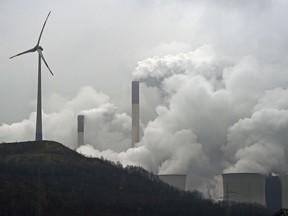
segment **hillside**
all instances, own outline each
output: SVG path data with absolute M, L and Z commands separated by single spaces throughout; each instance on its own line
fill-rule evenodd
M 48 141 L 40 142 L 28 142 L 0 144 L 0 216 L 11 215 L 48 215 L 59 216 L 67 215 L 71 216 L 76 215 L 123 215 L 127 216 L 132 215 L 172 215 L 190 215 L 201 216 L 212 215 L 210 216 L 224 215 L 226 210 L 224 204 L 218 204 L 211 201 L 203 199 L 199 193 L 195 192 L 183 192 L 175 189 L 162 182 L 155 176 L 138 167 L 130 167 L 124 168 L 120 165 L 94 158 L 87 158 L 67 148 L 60 143 Z M 238 215 L 268 215 L 267 211 L 260 206 L 235 204 L 230 207 L 231 215 L 237 216 Z

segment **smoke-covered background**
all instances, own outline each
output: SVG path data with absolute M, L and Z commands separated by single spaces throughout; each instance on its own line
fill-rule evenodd
M 111 0 L 83 1 L 79 2 L 63 1 L 9 1 L 3 0 L 0 5 L 0 31 L 1 35 L 0 66 L 1 75 L 0 84 L 1 111 L 0 116 L 0 141 L 4 142 L 28 140 L 34 140 L 35 119 L 37 56 L 32 54 L 8 60 L 11 55 L 33 47 L 48 11 L 52 11 L 42 38 L 43 53 L 56 77 L 51 77 L 43 69 L 43 126 L 45 139 L 58 141 L 71 148 L 76 148 L 76 122 L 78 114 L 85 114 L 85 145 L 76 150 L 87 155 L 105 158 L 125 164 L 139 165 L 155 173 L 168 174 L 168 173 L 187 174 L 187 189 L 198 189 L 215 198 L 221 196 L 221 173 L 226 172 L 236 172 L 287 173 L 288 169 L 287 157 L 288 123 L 288 39 L 287 13 L 288 2 L 281 0 L 220 1 L 206 0 L 202 1 L 192 0 L 153 0 L 149 1 L 125 0 L 121 1 Z M 131 98 L 130 85 L 132 80 L 140 80 L 141 140 L 134 149 L 128 149 L 131 145 Z

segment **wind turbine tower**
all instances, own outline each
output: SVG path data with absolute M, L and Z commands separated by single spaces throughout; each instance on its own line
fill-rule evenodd
M 52 75 L 53 77 L 54 75 L 48 65 L 42 53 L 43 49 L 40 45 L 40 41 L 42 36 L 42 34 L 51 11 L 50 11 L 47 16 L 40 33 L 36 46 L 33 48 L 15 55 L 9 58 L 11 59 L 18 56 L 28 53 L 37 51 L 38 53 L 38 79 L 37 98 L 37 105 L 36 124 L 36 131 L 35 140 L 38 141 L 42 141 L 43 137 L 42 128 L 42 105 L 41 82 L 41 61 L 42 59 L 48 69 Z

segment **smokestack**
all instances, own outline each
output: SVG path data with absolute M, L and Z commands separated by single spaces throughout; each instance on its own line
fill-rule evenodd
M 134 145 L 139 142 L 139 81 L 132 81 L 132 148 L 136 146 Z
M 77 144 L 79 148 L 82 145 L 84 145 L 84 115 L 78 115 L 78 126 L 77 130 L 78 140 Z

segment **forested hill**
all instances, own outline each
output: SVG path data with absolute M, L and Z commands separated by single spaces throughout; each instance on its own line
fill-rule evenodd
M 215 203 L 210 200 L 203 199 L 199 193 L 179 191 L 162 182 L 152 174 L 139 167 L 128 167 L 124 168 L 119 164 L 115 164 L 111 162 L 93 158 L 87 158 L 81 155 L 57 142 L 43 141 L 39 142 L 25 142 L 0 144 L 0 216 L 16 215 L 29 216 L 33 215 L 70 216 L 77 215 L 81 216 L 98 215 L 115 216 L 144 215 L 151 216 L 155 215 L 171 216 L 175 215 L 184 216 L 223 216 L 228 209 L 223 203 Z M 230 215 L 264 216 L 269 215 L 266 209 L 256 205 L 241 204 L 234 204 L 229 207 Z

